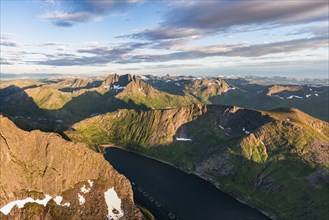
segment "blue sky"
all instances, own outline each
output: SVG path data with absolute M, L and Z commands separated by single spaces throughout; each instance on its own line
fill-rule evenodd
M 114 72 L 122 73 L 149 74 L 227 75 L 250 75 L 269 76 L 273 75 L 314 78 L 328 78 L 328 0 L 303 1 L 267 0 L 262 1 L 234 0 L 194 1 L 180 0 L 172 1 L 160 0 L 156 1 L 146 0 L 67 0 L 27 1 L 1 0 L 1 73 L 51 73 L 84 74 L 102 74 Z

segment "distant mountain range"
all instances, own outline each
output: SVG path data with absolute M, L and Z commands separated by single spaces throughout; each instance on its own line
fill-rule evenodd
M 219 77 L 228 81 L 240 81 L 240 82 L 244 81 L 248 83 L 260 84 L 265 85 L 281 84 L 300 85 L 329 85 L 329 79 L 305 78 L 284 77 L 282 76 L 268 76 L 270 77 L 248 75 L 246 76 L 228 75 L 219 75 Z M 2 80 L 25 79 L 29 79 L 42 80 L 50 78 L 62 78 L 70 76 L 71 77 L 91 77 L 92 74 L 69 74 L 47 73 L 32 73 L 14 74 L 0 73 L 0 77 Z
M 249 75 L 242 77 L 232 75 L 230 76 L 222 76 L 220 77 L 228 81 L 235 80 L 244 80 L 249 83 L 252 84 L 256 84 L 269 85 L 278 84 L 299 85 L 319 85 L 328 86 L 329 84 L 329 79 L 327 78 L 320 79 L 312 78 L 296 78 L 292 77 L 274 76 L 265 77 L 263 76 L 257 76 Z
M 62 120 L 65 129 L 73 123 L 87 117 L 123 108 L 144 110 L 149 109 L 175 108 L 197 103 L 210 104 L 232 105 L 247 108 L 268 110 L 281 107 L 296 108 L 322 120 L 329 121 L 328 86 L 292 85 L 268 85 L 248 84 L 240 80 L 230 83 L 220 78 L 199 78 L 188 76 L 171 76 L 159 77 L 149 75 L 145 76 L 121 75 L 113 74 L 108 76 L 91 78 L 83 77 L 54 78 L 40 82 L 28 80 L 3 81 L 0 85 L 1 92 L 0 100 L 3 104 L 0 110 L 4 113 L 22 120 L 27 117 L 31 117 L 36 122 L 49 125 L 49 130 L 57 127 L 54 123 L 43 123 L 38 118 L 48 118 L 54 121 Z

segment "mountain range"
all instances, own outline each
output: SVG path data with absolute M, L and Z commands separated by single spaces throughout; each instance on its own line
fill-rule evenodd
M 31 195 L 17 193 L 26 190 L 37 191 L 38 198 L 46 195 L 70 195 L 67 197 L 63 196 L 65 202 L 75 203 L 73 198 L 79 187 L 86 186 L 88 180 L 95 180 L 95 193 L 100 193 L 109 188 L 113 187 L 127 207 L 123 212 L 140 219 L 140 214 L 133 203 L 128 181 L 119 175 L 94 151 L 102 152 L 102 144 L 113 145 L 159 159 L 208 180 L 221 189 L 242 201 L 262 211 L 273 218 L 284 219 L 326 219 L 329 215 L 328 209 L 329 179 L 329 87 L 312 85 L 265 85 L 257 84 L 253 81 L 231 78 L 179 76 L 126 75 L 110 74 L 112 75 L 88 78 L 84 77 L 52 78 L 41 81 L 19 80 L 0 83 L 1 122 L 7 126 L 1 126 L 1 149 L 5 154 L 24 162 L 12 163 L 13 159 L 1 158 L 2 168 L 6 174 L 13 173 L 13 178 L 21 178 L 20 184 L 2 187 L 1 198 L 6 198 L 2 204 Z M 72 179 L 68 178 L 61 166 L 69 166 L 53 159 L 67 157 L 73 154 L 80 154 L 83 150 L 91 163 L 95 163 L 100 170 L 96 176 L 86 168 L 84 173 Z M 108 175 L 114 175 L 126 183 L 122 189 L 112 181 L 99 187 L 96 183 L 108 180 Z M 49 183 L 49 188 L 43 187 L 47 180 L 42 171 L 50 169 L 54 184 Z M 51 216 L 57 206 L 49 202 L 41 212 Z M 75 155 L 74 166 L 88 166 L 79 156 Z M 69 214 L 64 210 L 60 213 L 79 217 L 78 204 Z M 67 146 L 68 151 L 72 148 L 72 154 L 50 146 L 54 145 Z M 26 153 L 21 156 L 19 148 L 23 142 L 29 144 L 24 148 Z M 32 211 L 20 212 L 14 209 L 12 216 L 21 216 Z M 12 137 L 14 133 L 21 133 L 25 139 L 19 140 Z M 61 178 L 53 177 L 54 169 L 59 171 Z M 56 132 L 63 137 L 51 133 L 44 133 L 35 129 L 47 132 Z M 98 214 L 104 216 L 104 210 L 99 210 Z M 74 153 L 73 149 L 81 149 L 79 153 Z M 105 202 L 101 199 L 93 201 L 97 203 Z M 49 141 L 38 143 L 41 139 Z M 22 167 L 14 172 L 16 166 Z M 36 160 L 41 163 L 30 163 Z

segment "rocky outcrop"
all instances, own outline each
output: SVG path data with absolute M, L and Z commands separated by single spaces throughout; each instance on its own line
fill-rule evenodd
M 119 81 L 119 75 L 115 73 L 116 74 L 111 74 L 106 77 L 101 86 L 102 88 L 105 87 L 106 87 L 115 83 Z
M 226 81 L 222 79 L 210 79 L 206 78 L 204 79 L 197 79 L 192 82 L 185 87 L 186 91 L 195 96 L 199 98 L 201 102 L 207 103 L 208 99 L 211 97 L 219 95 L 228 91 L 230 87 L 228 83 L 224 82 Z
M 104 219 L 111 214 L 119 217 L 123 215 L 122 219 L 139 219 L 140 215 L 134 204 L 132 190 L 130 183 L 124 176 L 116 172 L 108 162 L 106 162 L 102 155 L 88 149 L 86 145 L 69 142 L 64 140 L 58 135 L 54 133 L 46 133 L 38 131 L 26 132 L 18 128 L 7 118 L 0 116 L 0 142 L 1 148 L 0 171 L 0 219 Z M 38 204 L 34 202 L 26 203 L 24 207 L 15 206 L 5 215 L 9 203 L 26 199 L 29 198 L 34 200 L 52 197 L 46 204 Z M 110 189 L 114 190 L 117 195 L 117 199 L 121 200 L 121 207 L 108 207 L 104 193 Z
M 303 89 L 302 86 L 285 86 L 279 85 L 276 85 L 272 86 L 268 89 L 267 94 L 269 96 L 270 96 L 274 94 L 280 93 L 284 91 L 288 91 L 292 92 L 299 91 Z
M 131 81 L 136 81 L 137 77 L 134 75 L 128 74 L 122 75 L 118 75 L 116 72 L 115 74 L 111 74 L 107 76 L 106 77 L 102 83 L 101 86 L 103 88 L 108 88 L 114 85 L 118 86 L 123 87 L 127 86 Z
M 155 89 L 150 85 L 139 79 L 135 76 L 133 76 L 132 80 L 129 82 L 124 90 L 124 91 L 117 95 L 117 98 L 123 98 L 127 96 L 135 96 L 138 94 L 145 97 L 150 98 L 157 98 L 157 97 L 160 92 Z

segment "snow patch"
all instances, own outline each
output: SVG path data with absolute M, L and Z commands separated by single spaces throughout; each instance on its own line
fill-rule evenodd
M 85 203 L 85 199 L 82 195 L 81 196 L 79 192 L 78 194 L 79 204 L 82 205 Z
M 55 196 L 57 197 L 53 198 L 54 202 L 58 205 L 61 206 L 65 206 L 69 207 L 70 205 L 70 203 L 69 202 L 62 204 L 61 203 L 63 199 L 63 197 L 61 196 Z
M 187 138 L 182 138 L 176 137 L 176 140 L 179 141 L 193 141 L 191 139 Z
M 61 205 L 61 204 L 63 197 L 59 196 L 57 196 L 53 199 L 54 201 L 57 205 Z
M 90 187 L 94 186 L 93 185 L 93 181 L 88 179 L 87 182 L 88 182 Z
M 105 199 L 108 209 L 108 213 L 107 218 L 112 220 L 116 220 L 122 217 L 123 217 L 124 214 L 122 209 L 121 208 L 121 200 L 114 189 L 114 187 L 113 187 L 104 192 L 104 195 Z
M 68 202 L 66 203 L 65 203 L 61 206 L 65 206 L 70 207 L 70 203 Z
M 245 134 L 249 134 L 250 132 L 251 131 L 247 131 L 244 126 L 242 130 Z
M 285 98 L 278 95 L 274 95 L 273 97 L 280 98 L 280 99 L 284 99 Z
M 112 89 L 121 90 L 125 88 L 125 86 L 115 85 L 114 86 L 113 84 Z
M 85 194 L 90 192 L 91 189 L 87 187 L 84 185 L 82 186 L 84 187 L 81 187 L 80 191 Z
M 145 76 L 141 75 L 140 77 L 141 79 L 146 81 L 150 79 L 149 78 Z
M 296 95 L 292 95 L 288 97 L 287 98 L 287 99 L 298 98 L 298 99 L 302 99 L 304 98 Z
M 138 88 L 139 93 L 140 91 L 146 98 L 146 95 L 143 90 L 142 88 Z
M 0 210 L 4 215 L 7 215 L 15 205 L 19 208 L 23 208 L 24 207 L 26 203 L 37 203 L 41 205 L 46 206 L 50 199 L 52 199 L 53 198 L 49 195 L 45 195 L 45 198 L 41 200 L 39 199 L 34 200 L 33 198 L 29 197 L 25 199 L 21 200 L 17 200 L 9 203 L 2 207 Z

